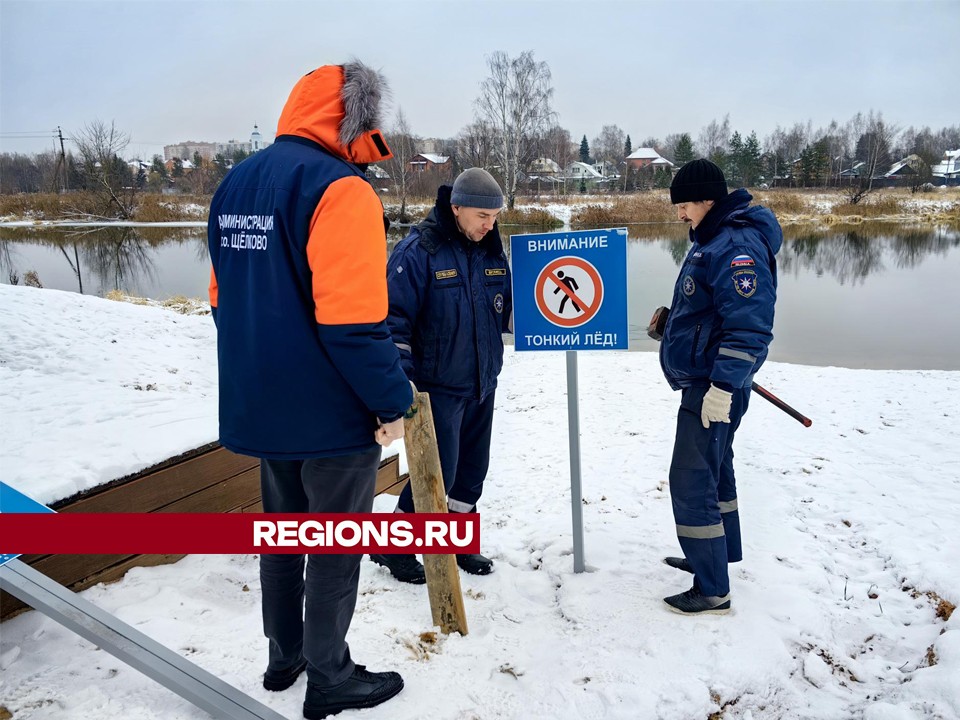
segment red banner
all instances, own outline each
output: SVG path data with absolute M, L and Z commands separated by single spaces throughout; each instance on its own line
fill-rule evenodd
M 435 554 L 479 552 L 479 514 L 378 513 L 356 514 L 160 513 L 0 513 L 0 553 L 22 554 L 322 554 L 405 553 Z

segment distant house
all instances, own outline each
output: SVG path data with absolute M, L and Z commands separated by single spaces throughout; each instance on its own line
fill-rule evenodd
M 409 163 L 416 171 L 423 172 L 444 169 L 448 167 L 449 157 L 442 155 L 431 153 L 421 153 L 412 157 Z
M 675 165 L 670 161 L 663 157 L 653 148 L 639 148 L 627 157 L 626 161 L 631 169 L 636 170 L 650 166 L 657 168 L 667 168 L 672 169 Z
M 579 183 L 589 187 L 593 187 L 599 182 L 603 180 L 602 174 L 596 170 L 592 165 L 578 161 L 574 161 L 565 169 L 565 179 L 572 182 Z
M 540 157 L 531 162 L 526 173 L 522 173 L 522 182 L 539 191 L 544 188 L 551 189 L 565 183 L 564 172 L 560 165 L 550 158 Z
M 944 155 L 939 163 L 931 166 L 931 172 L 934 178 L 943 179 L 945 185 L 955 185 L 960 184 L 960 149 L 945 151 Z
M 194 166 L 191 160 L 181 160 L 181 166 L 184 172 L 187 173 L 193 170 Z M 173 171 L 176 157 L 163 163 L 169 174 Z
M 858 178 L 866 172 L 866 162 L 858 161 L 849 168 L 845 169 L 840 172 L 840 177 L 849 179 Z
M 608 161 L 599 161 L 591 166 L 601 175 L 603 179 L 608 180 L 618 179 L 620 176 L 619 169 L 616 163 Z
M 557 176 L 563 173 L 559 164 L 553 160 L 545 157 L 540 157 L 531 162 L 528 171 L 530 175 L 551 176 Z
M 893 164 L 889 170 L 883 174 L 883 178 L 903 178 L 916 176 L 922 167 L 924 161 L 918 156 L 913 154 Z

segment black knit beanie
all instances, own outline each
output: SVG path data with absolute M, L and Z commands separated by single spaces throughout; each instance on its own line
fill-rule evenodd
M 671 200 L 672 204 L 710 200 L 719 200 L 727 195 L 727 186 L 723 172 L 717 165 L 705 159 L 696 159 L 682 166 L 675 176 L 670 187 Z

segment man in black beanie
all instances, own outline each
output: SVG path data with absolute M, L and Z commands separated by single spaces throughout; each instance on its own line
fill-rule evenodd
M 503 332 L 512 332 L 512 302 L 510 273 L 496 222 L 503 204 L 503 193 L 497 181 L 484 169 L 472 168 L 461 173 L 452 184 L 439 187 L 435 208 L 395 249 L 388 260 L 387 274 L 389 301 L 387 323 L 401 358 L 401 365 L 417 388 L 430 394 L 442 473 L 450 512 L 475 512 L 489 464 L 495 390 L 503 361 Z M 374 555 L 370 559 L 388 569 L 399 581 L 425 583 L 424 567 L 413 554 Z M 481 554 L 458 554 L 458 567 L 476 576 L 492 573 L 493 561 Z M 409 483 L 398 499 L 397 512 L 411 512 L 415 510 Z
M 691 247 L 679 272 L 671 308 L 656 312 L 647 333 L 662 341 L 660 353 L 661 367 L 671 387 L 682 392 L 669 479 L 677 535 L 685 557 L 666 557 L 664 563 L 694 575 L 692 589 L 664 598 L 670 609 L 681 614 L 726 613 L 731 608 L 728 563 L 742 560 L 742 552 L 732 445 L 735 433 L 748 406 L 752 380 L 766 358 L 772 336 L 777 280 L 775 256 L 782 243 L 782 230 L 770 209 L 748 205 L 753 197 L 743 188 L 728 194 L 723 171 L 709 160 L 697 159 L 681 167 L 671 184 L 670 195 L 680 220 L 689 224 Z

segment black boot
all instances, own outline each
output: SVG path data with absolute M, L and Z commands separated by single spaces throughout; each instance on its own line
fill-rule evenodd
M 685 615 L 716 614 L 729 614 L 731 607 L 730 592 L 723 596 L 704 596 L 696 586 L 687 591 L 663 599 L 673 612 Z
M 684 557 L 665 557 L 663 560 L 664 564 L 676 569 L 689 573 L 694 574 L 694 571 L 688 560 Z
M 480 554 L 457 554 L 457 565 L 466 572 L 475 575 L 487 575 L 493 572 L 493 561 Z
M 375 563 L 388 569 L 395 579 L 412 584 L 424 584 L 426 581 L 424 567 L 416 558 L 415 554 L 371 554 L 370 559 Z
M 306 659 L 302 659 L 290 667 L 281 671 L 275 671 L 268 668 L 264 675 L 263 682 L 263 686 L 266 690 L 276 692 L 284 691 L 295 683 L 299 676 L 306 667 L 307 663 Z
M 401 676 L 395 672 L 384 672 L 376 673 L 367 671 L 364 666 L 357 665 L 352 675 L 345 682 L 331 688 L 323 688 L 308 682 L 303 711 L 303 716 L 309 720 L 318 720 L 345 710 L 374 707 L 398 694 L 404 686 Z

